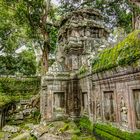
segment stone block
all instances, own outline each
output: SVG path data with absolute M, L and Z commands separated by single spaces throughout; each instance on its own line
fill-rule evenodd
M 7 125 L 3 127 L 2 130 L 3 132 L 7 132 L 16 133 L 20 131 L 20 127 L 8 125 Z

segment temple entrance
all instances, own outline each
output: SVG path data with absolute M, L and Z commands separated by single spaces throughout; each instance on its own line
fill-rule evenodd
M 114 104 L 114 92 L 112 91 L 105 91 L 104 94 L 104 114 L 105 120 L 112 122 L 116 121 L 115 120 Z
M 65 96 L 64 92 L 55 92 L 54 94 L 53 107 L 54 112 L 64 112 L 65 102 Z
M 139 130 L 140 128 L 140 89 L 135 89 L 137 90 L 133 90 L 134 106 L 135 112 L 136 126 Z
M 86 112 L 87 114 L 88 110 L 88 97 L 87 92 L 83 92 L 82 95 L 82 112 Z

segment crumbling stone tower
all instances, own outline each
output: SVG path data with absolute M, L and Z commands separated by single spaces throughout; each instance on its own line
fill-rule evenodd
M 75 117 L 82 115 L 81 110 L 82 104 L 86 104 L 86 99 L 82 99 L 82 92 L 79 82 L 79 78 L 78 74 L 81 67 L 84 66 L 89 70 L 91 65 L 90 61 L 99 51 L 103 49 L 106 39 L 108 35 L 108 30 L 105 28 L 100 11 L 93 9 L 82 8 L 70 13 L 63 17 L 60 23 L 60 28 L 58 38 L 58 48 L 56 56 L 56 61 L 49 70 L 46 76 L 42 78 L 41 106 L 42 118 L 48 120 L 52 120 L 66 116 Z M 82 102 L 85 101 L 85 103 Z
M 89 55 L 93 55 L 91 56 L 97 55 L 97 54 L 104 46 L 101 47 L 101 45 L 105 44 L 105 40 L 108 35 L 108 30 L 104 27 L 104 23 L 102 19 L 103 18 L 100 12 L 101 11 L 99 11 L 95 9 L 80 9 L 78 10 L 73 12 L 65 16 L 61 21 L 58 39 L 59 46 L 59 50 L 61 47 L 62 56 L 65 60 L 64 61 L 65 69 L 70 71 L 74 71 L 79 69 L 83 64 L 87 64 L 87 60 L 89 57 Z

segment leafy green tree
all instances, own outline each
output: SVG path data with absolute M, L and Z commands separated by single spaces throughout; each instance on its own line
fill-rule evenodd
M 31 49 L 26 52 L 25 51 L 18 54 L 17 55 L 16 50 L 23 46 L 26 46 L 28 49 L 31 45 L 32 40 L 28 38 L 28 37 L 26 34 L 27 27 L 25 26 L 19 26 L 16 21 L 15 14 L 15 10 L 13 5 L 13 8 L 8 5 L 5 4 L 4 1 L 0 0 L 0 20 L 1 18 L 0 27 L 0 75 L 14 75 L 18 73 L 24 75 L 32 75 L 36 73 L 36 65 L 34 52 Z
M 19 74 L 28 75 L 35 75 L 36 73 L 36 67 L 37 69 L 36 64 L 36 58 L 34 54 L 33 50 L 26 50 L 22 52 L 18 55 L 17 59 L 18 59 L 17 67 L 17 71 Z
M 5 56 L 0 56 L 0 75 L 14 75 L 16 70 L 17 70 L 16 67 L 15 63 L 16 64 L 17 63 L 16 59 L 12 56 L 11 55 L 7 55 Z
M 27 76 L 31 75 L 35 75 L 36 73 L 36 58 L 34 54 L 33 50 L 25 50 L 18 54 L 12 55 L 14 56 L 10 55 L 0 55 L 0 75 L 29 75 Z
M 55 49 L 57 31 L 52 23 L 55 19 L 55 14 L 54 14 L 56 9 L 51 5 L 51 1 L 49 0 L 21 0 L 19 1 L 15 0 L 11 1 L 7 0 L 3 0 L 7 6 L 15 10 L 14 15 L 15 13 L 14 18 L 15 18 L 17 22 L 16 24 L 20 26 L 26 26 L 26 35 L 31 39 L 33 44 L 38 44 L 42 52 L 42 67 L 44 75 L 47 72 L 48 68 L 48 57 L 50 52 Z
M 49 0 L 18 0 L 20 1 L 14 0 L 0 0 L 0 13 L 2 13 L 0 16 L 1 20 L 0 27 L 0 43 L 1 43 L 0 47 L 0 51 L 9 55 L 13 55 L 16 49 L 17 49 L 24 45 L 28 47 L 28 43 L 32 44 L 32 46 L 36 46 L 39 47 L 42 52 L 41 64 L 43 73 L 44 74 L 47 72 L 48 68 L 48 57 L 49 53 L 53 53 L 56 47 L 57 35 L 57 26 L 53 24 L 56 18 L 56 14 L 55 14 L 57 9 L 53 6 L 51 5 L 51 1 Z

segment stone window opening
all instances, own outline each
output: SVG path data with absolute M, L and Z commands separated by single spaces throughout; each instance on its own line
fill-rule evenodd
M 55 111 L 63 111 L 65 107 L 65 93 L 63 92 L 54 92 L 53 103 L 54 112 Z
M 134 90 L 133 91 L 133 99 L 135 114 L 135 120 L 136 126 L 139 130 L 140 128 L 140 89 L 136 89 Z

